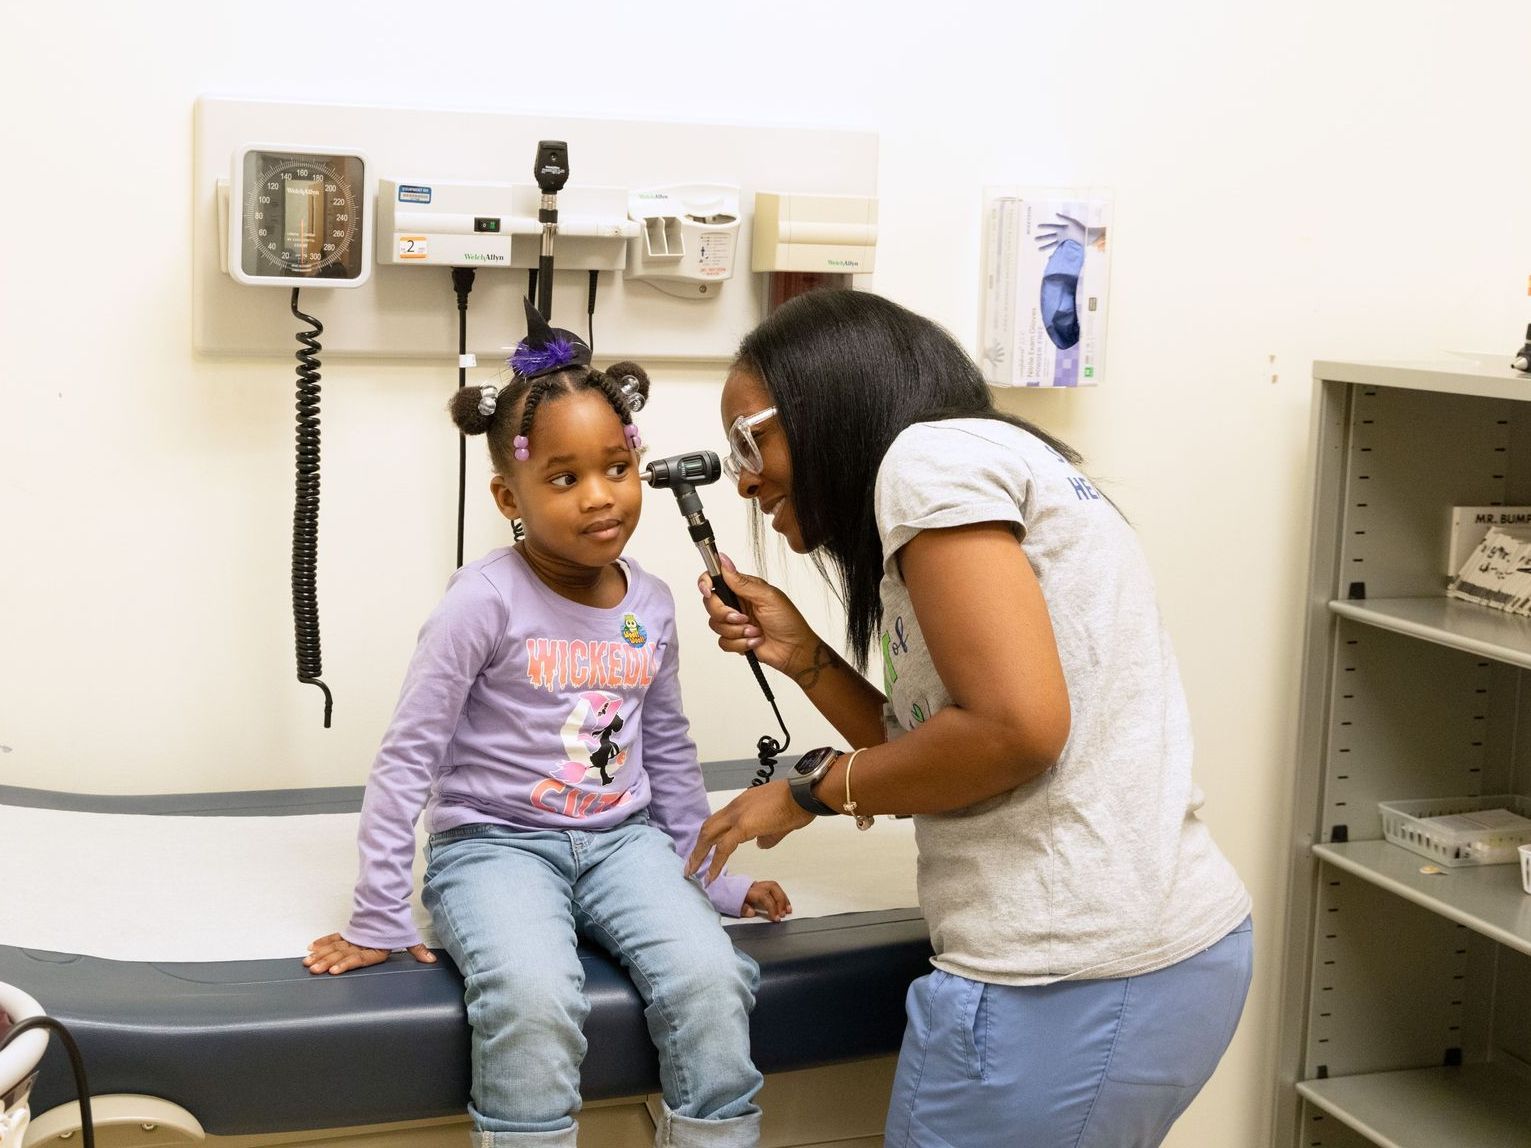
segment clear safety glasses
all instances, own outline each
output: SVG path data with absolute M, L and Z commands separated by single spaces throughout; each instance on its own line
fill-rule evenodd
M 759 474 L 763 466 L 763 460 L 753 434 L 754 429 L 776 415 L 776 408 L 770 407 L 747 416 L 741 415 L 731 424 L 728 434 L 730 450 L 729 456 L 723 460 L 723 468 L 732 480 L 738 481 L 742 472 Z

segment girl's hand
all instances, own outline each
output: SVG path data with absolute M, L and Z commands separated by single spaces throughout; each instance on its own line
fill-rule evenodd
M 694 874 L 701 866 L 709 851 L 714 851 L 708 871 L 709 883 L 717 877 L 736 848 L 745 841 L 758 840 L 760 848 L 771 848 L 789 833 L 803 827 L 813 820 L 813 815 L 800 807 L 792 797 L 784 779 L 746 790 L 707 819 L 701 827 L 696 845 L 686 863 L 686 875 Z
M 795 606 L 781 591 L 762 579 L 741 573 L 726 556 L 719 556 L 725 581 L 739 600 L 743 612 L 735 611 L 715 593 L 710 576 L 704 573 L 697 583 L 709 615 L 709 625 L 719 637 L 718 645 L 722 650 L 740 654 L 753 650 L 760 662 L 791 676 L 811 664 L 820 641 Z
M 316 940 L 309 945 L 309 954 L 302 962 L 313 974 L 328 972 L 338 974 L 353 969 L 382 963 L 388 958 L 390 950 L 358 946 L 346 940 L 338 933 L 333 933 Z M 408 947 L 408 951 L 419 963 L 436 963 L 437 957 L 422 943 Z
M 776 923 L 793 911 L 785 892 L 776 881 L 758 881 L 753 883 L 746 894 L 740 916 L 746 918 L 764 916 Z

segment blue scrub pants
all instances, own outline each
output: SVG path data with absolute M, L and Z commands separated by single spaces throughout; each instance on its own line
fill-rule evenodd
M 1247 920 L 1209 949 L 1167 968 L 1131 978 L 1067 981 L 1041 986 L 1014 987 L 977 982 L 939 970 L 915 980 L 907 996 L 908 1020 L 890 1105 L 884 1148 L 1149 1148 L 1160 1144 L 1171 1126 L 1209 1078 L 1233 1036 L 1244 1005 L 1252 973 L 1252 929 Z

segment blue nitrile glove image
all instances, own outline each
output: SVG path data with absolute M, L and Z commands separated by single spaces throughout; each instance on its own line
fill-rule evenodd
M 1042 275 L 1040 295 L 1040 311 L 1048 336 L 1059 349 L 1069 349 L 1077 344 L 1081 335 L 1076 303 L 1076 290 L 1084 259 L 1084 247 L 1076 239 L 1068 238 L 1056 244 Z
M 1106 228 L 1102 226 L 1087 226 L 1074 217 L 1058 211 L 1054 221 L 1037 224 L 1035 236 L 1038 248 L 1043 251 L 1049 251 L 1067 240 L 1073 240 L 1086 247 L 1094 245 L 1103 250 Z

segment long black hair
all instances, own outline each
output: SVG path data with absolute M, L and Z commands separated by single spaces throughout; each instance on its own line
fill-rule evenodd
M 1037 437 L 1074 465 L 1082 461 L 1075 450 L 1028 421 L 997 410 L 979 368 L 949 333 L 932 321 L 873 293 L 845 290 L 816 290 L 786 302 L 743 339 L 734 366 L 757 378 L 772 395 L 792 460 L 794 511 L 806 545 L 820 573 L 833 583 L 837 578 L 846 616 L 848 653 L 863 670 L 883 619 L 879 590 L 884 558 L 875 519 L 874 494 L 878 468 L 893 439 L 912 424 L 956 418 L 985 418 L 1012 424 Z

